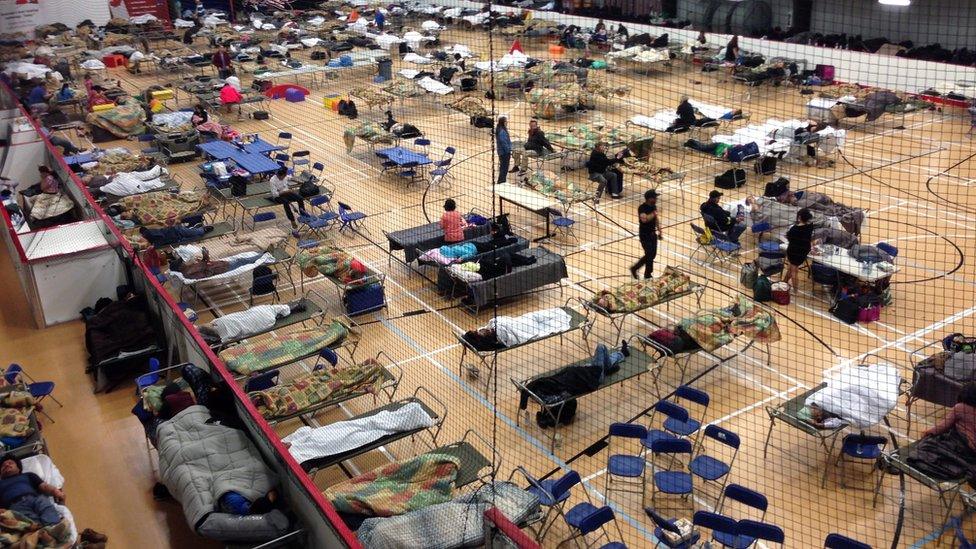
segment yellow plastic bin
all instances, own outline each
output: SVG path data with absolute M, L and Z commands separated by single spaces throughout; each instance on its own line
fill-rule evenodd
M 172 89 L 166 89 L 162 90 L 157 90 L 152 92 L 152 98 L 158 100 L 163 101 L 170 100 L 174 98 L 174 93 Z
M 324 107 L 328 109 L 333 111 L 337 111 L 338 102 L 342 99 L 338 94 L 331 94 L 333 95 L 328 95 L 323 98 L 323 103 Z
M 96 105 L 92 107 L 92 111 L 95 112 L 100 112 L 110 110 L 116 107 L 115 106 L 114 104 L 99 104 L 101 105 Z

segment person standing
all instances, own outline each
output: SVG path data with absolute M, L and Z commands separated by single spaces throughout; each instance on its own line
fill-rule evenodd
M 224 45 L 218 45 L 217 49 L 213 54 L 212 59 L 212 63 L 218 70 L 218 75 L 220 79 L 225 79 L 232 75 L 231 66 L 231 58 Z
M 507 118 L 503 116 L 498 118 L 495 132 L 497 153 L 499 159 L 498 176 L 497 183 L 502 184 L 506 183 L 511 161 L 512 149 L 512 144 L 507 126 Z
M 377 8 L 374 19 L 374 22 L 378 30 L 382 33 L 385 27 L 385 15 L 381 9 Z
M 639 230 L 638 236 L 643 250 L 643 256 L 629 269 L 634 279 L 638 279 L 638 270 L 644 266 L 644 279 L 650 279 L 654 269 L 654 263 L 657 253 L 658 241 L 664 238 L 656 203 L 658 194 L 654 189 L 644 192 L 645 201 L 638 208 Z
M 787 269 L 782 281 L 796 287 L 799 267 L 805 263 L 812 248 L 813 234 L 815 226 L 811 224 L 813 217 L 811 211 L 807 208 L 802 208 L 797 212 L 796 223 L 787 231 L 786 236 L 788 243 L 786 252 L 787 260 Z

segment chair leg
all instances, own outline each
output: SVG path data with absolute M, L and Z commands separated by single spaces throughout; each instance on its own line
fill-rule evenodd
M 47 412 L 42 409 L 43 410 L 39 410 L 41 413 L 51 421 L 51 423 L 55 423 L 55 421 Z
M 63 407 L 63 404 L 55 397 L 54 397 L 53 394 L 49 395 L 48 395 L 51 399 L 55 401 L 59 406 L 59 407 Z

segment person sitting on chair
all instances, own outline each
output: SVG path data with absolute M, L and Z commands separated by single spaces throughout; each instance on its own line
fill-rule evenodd
M 539 126 L 538 120 L 533 118 L 529 123 L 529 127 L 527 139 L 523 146 L 523 150 L 513 150 L 515 165 L 511 171 L 526 171 L 528 168 L 528 156 L 537 157 L 554 152 L 554 148 L 546 137 L 544 132 Z
M 298 225 L 290 205 L 291 202 L 297 202 L 300 215 L 304 216 L 308 215 L 305 209 L 304 200 L 301 195 L 289 188 L 288 170 L 283 165 L 269 180 L 271 201 L 283 205 L 285 216 L 291 222 L 293 229 L 297 230 Z
M 740 212 L 734 217 L 724 208 L 720 204 L 720 199 L 724 194 L 717 190 L 712 190 L 707 201 L 701 204 L 700 211 L 703 216 L 707 216 L 714 221 L 715 226 L 709 228 L 713 230 L 717 230 L 726 234 L 731 241 L 737 243 L 741 234 L 746 230 L 745 217 L 744 212 Z
M 225 107 L 227 113 L 230 113 L 233 105 L 238 105 L 239 107 L 243 97 L 238 89 L 236 89 L 232 83 L 227 81 L 221 89 L 219 95 L 221 104 Z
M 618 174 L 612 169 L 613 165 L 620 161 L 618 158 L 611 159 L 606 155 L 607 145 L 605 142 L 598 142 L 591 154 L 586 164 L 588 171 L 590 180 L 598 183 L 597 193 L 594 202 L 598 204 L 600 199 L 605 191 L 608 191 L 612 198 L 620 198 L 622 191 Z

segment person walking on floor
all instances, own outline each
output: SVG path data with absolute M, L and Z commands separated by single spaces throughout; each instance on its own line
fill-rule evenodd
M 811 212 L 807 207 L 797 211 L 796 223 L 787 231 L 786 236 L 788 243 L 786 252 L 787 260 L 787 268 L 782 281 L 788 283 L 793 287 L 797 286 L 798 270 L 806 261 L 813 245 L 813 233 L 816 227 L 811 224 L 813 217 Z
M 643 250 L 643 256 L 629 269 L 634 279 L 638 278 L 638 270 L 644 266 L 644 279 L 650 279 L 654 269 L 654 263 L 657 253 L 658 241 L 663 239 L 663 232 L 656 204 L 658 193 L 652 189 L 645 192 L 645 201 L 638 208 L 639 230 L 638 236 Z
M 507 118 L 503 116 L 498 118 L 495 133 L 497 153 L 499 160 L 497 184 L 502 184 L 506 183 L 509 170 L 512 152 L 512 144 L 507 126 Z
M 289 188 L 288 169 L 282 166 L 269 180 L 270 188 L 270 196 L 272 201 L 283 206 L 285 215 L 290 222 L 293 228 L 297 230 L 298 226 L 290 205 L 291 202 L 297 202 L 300 215 L 308 215 L 305 209 L 304 200 L 298 193 Z

